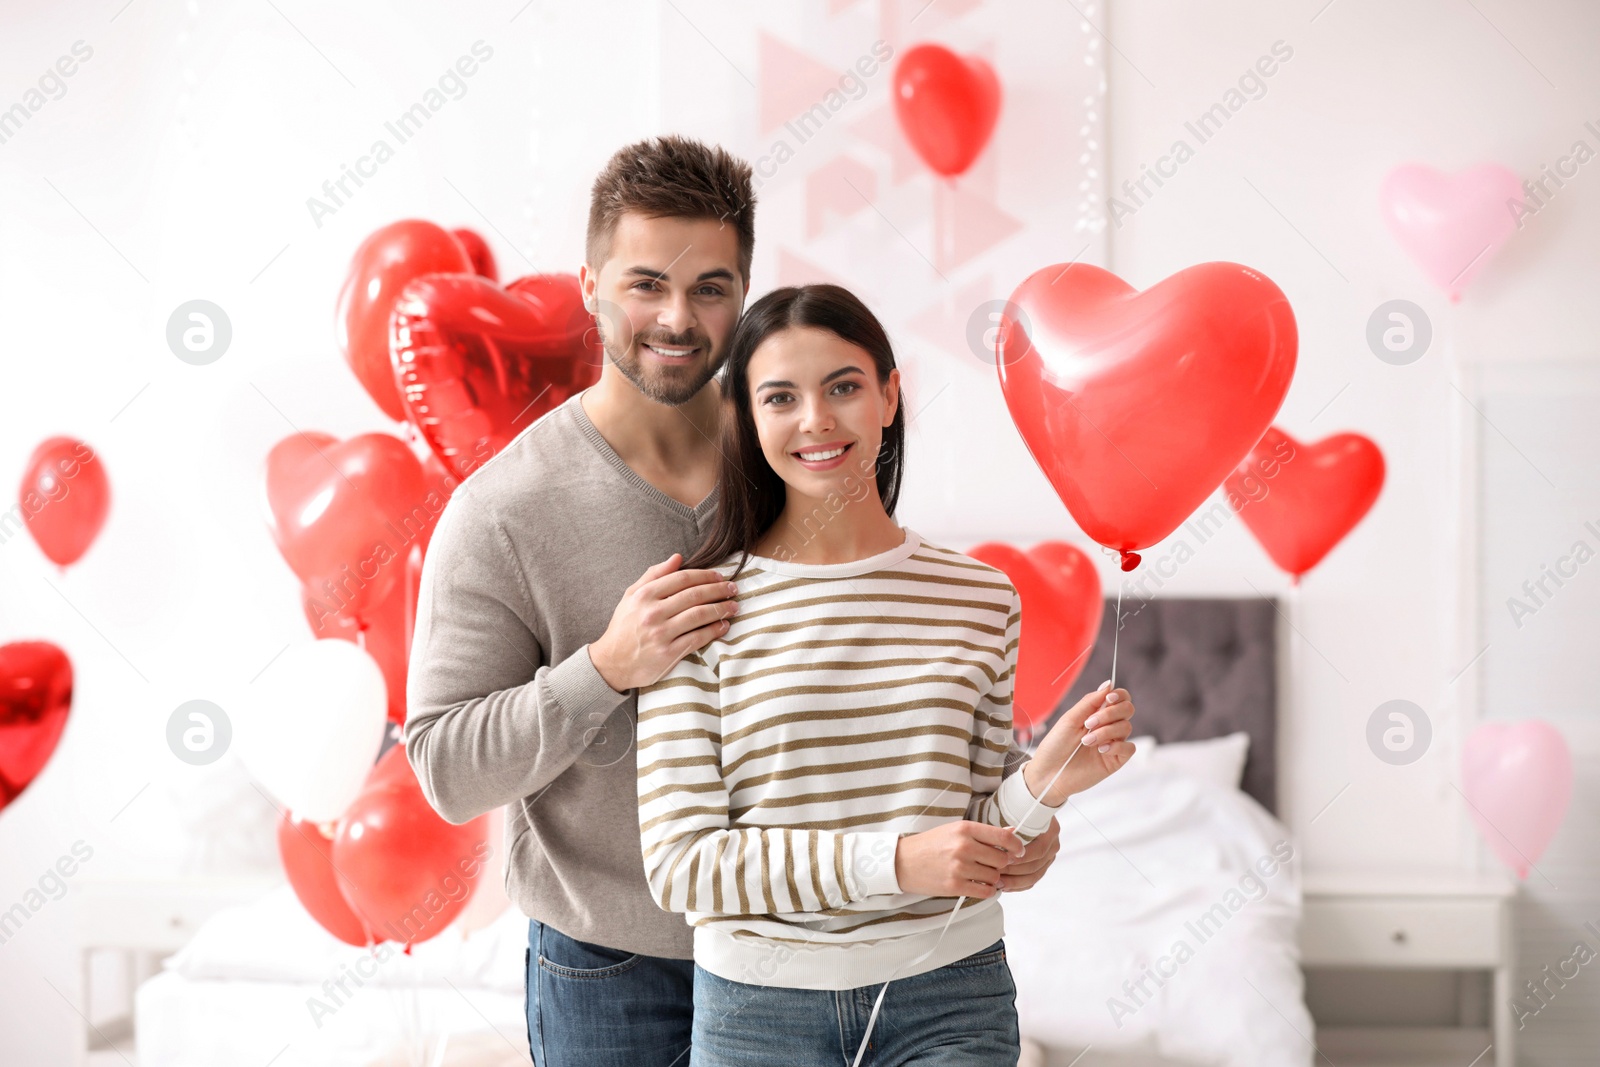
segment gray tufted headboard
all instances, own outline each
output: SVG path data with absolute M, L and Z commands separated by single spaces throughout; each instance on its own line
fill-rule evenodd
M 1158 742 L 1202 740 L 1244 730 L 1251 739 L 1241 788 L 1269 811 L 1276 813 L 1276 748 L 1277 702 L 1276 607 L 1271 600 L 1253 597 L 1236 599 L 1124 599 L 1121 639 L 1117 654 L 1117 686 L 1127 690 L 1135 702 L 1134 735 L 1153 735 Z M 1084 693 L 1110 678 L 1116 602 L 1107 598 L 1099 637 L 1077 682 L 1049 718 L 1052 723 Z

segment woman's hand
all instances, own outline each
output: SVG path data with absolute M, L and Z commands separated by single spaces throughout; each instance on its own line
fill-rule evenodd
M 1131 719 L 1135 709 L 1125 689 L 1108 690 L 1109 680 L 1095 691 L 1086 695 L 1060 718 L 1037 747 L 1032 760 L 1022 768 L 1029 791 L 1044 804 L 1054 807 L 1064 804 L 1067 798 L 1100 782 L 1121 767 L 1133 754 L 1136 748 L 1126 739 L 1132 734 Z M 1085 748 L 1060 775 L 1056 775 L 1078 748 Z
M 941 825 L 931 830 L 898 839 L 895 857 L 895 872 L 902 892 L 925 895 L 986 899 L 995 893 L 1002 874 L 1014 858 L 1022 858 L 1025 845 L 1013 830 L 971 821 L 958 821 Z

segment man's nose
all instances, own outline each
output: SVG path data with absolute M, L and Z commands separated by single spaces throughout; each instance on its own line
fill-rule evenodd
M 674 336 L 687 335 L 696 323 L 694 312 L 686 296 L 678 296 L 667 303 L 658 316 L 658 324 L 672 332 Z

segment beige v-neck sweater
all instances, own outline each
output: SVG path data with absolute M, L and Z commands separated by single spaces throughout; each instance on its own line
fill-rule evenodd
M 583 410 L 580 392 L 537 420 L 459 486 L 436 527 L 424 565 L 408 677 L 407 755 L 431 804 L 446 818 L 459 823 L 507 804 L 507 895 L 524 913 L 576 938 L 632 952 L 683 959 L 693 958 L 693 937 L 684 917 L 658 907 L 646 879 L 640 838 L 635 753 L 637 690 L 613 691 L 591 664 L 587 644 L 602 635 L 623 592 L 647 569 L 677 552 L 688 555 L 700 544 L 715 514 L 716 490 L 693 509 L 668 496 L 633 471 L 610 446 Z M 1026 757 L 1013 744 L 1005 764 L 1008 776 Z

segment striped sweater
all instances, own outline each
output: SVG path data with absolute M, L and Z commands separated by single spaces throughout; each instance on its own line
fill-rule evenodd
M 955 899 L 901 892 L 894 865 L 896 839 L 963 818 L 1016 829 L 1025 842 L 1045 829 L 1058 808 L 1035 803 L 1020 773 L 1006 773 L 1021 617 L 1019 596 L 1004 572 L 923 539 L 907 527 L 903 545 L 871 557 L 841 564 L 798 564 L 754 555 L 736 576 L 737 556 L 715 569 L 737 582 L 740 608 L 726 633 L 685 658 L 657 683 L 639 689 L 637 751 L 639 814 L 645 871 L 659 906 L 684 913 L 694 929 L 694 959 L 709 971 L 733 981 L 794 988 L 847 989 L 935 969 L 989 945 L 1003 934 L 999 897 L 965 902 L 940 940 Z

